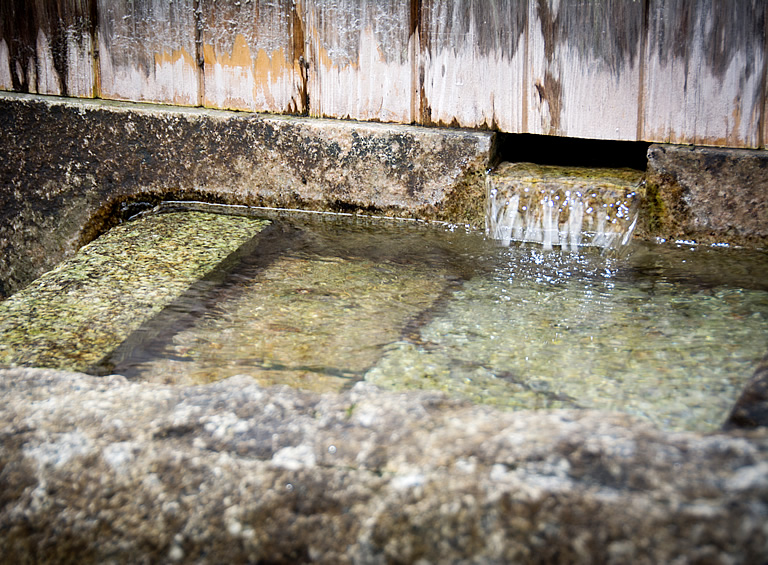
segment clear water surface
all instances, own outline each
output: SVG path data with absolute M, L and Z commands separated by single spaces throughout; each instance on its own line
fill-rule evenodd
M 258 235 L 255 244 L 211 284 L 198 284 L 134 333 L 99 365 L 98 372 L 115 372 L 143 380 L 176 383 L 204 383 L 237 374 L 250 374 L 265 385 L 285 384 L 318 391 L 341 390 L 363 379 L 388 389 L 438 389 L 463 398 L 513 409 L 548 408 L 585 408 L 626 411 L 669 429 L 712 430 L 721 424 L 757 362 L 767 350 L 768 325 L 768 255 L 760 251 L 675 244 L 633 244 L 627 257 L 609 257 L 592 248 L 570 253 L 529 244 L 502 247 L 480 235 L 415 223 L 336 218 L 278 220 Z

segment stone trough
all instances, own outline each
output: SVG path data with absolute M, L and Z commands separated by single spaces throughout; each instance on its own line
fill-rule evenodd
M 427 392 L 389 393 L 362 382 L 339 394 L 317 394 L 284 387 L 262 387 L 248 376 L 236 376 L 211 385 L 177 386 L 132 382 L 119 375 L 103 377 L 37 368 L 0 369 L 0 553 L 6 562 L 65 563 L 760 563 L 768 560 L 768 443 L 765 370 L 760 366 L 724 430 L 708 434 L 665 432 L 625 414 L 568 410 L 505 412 Z M 493 133 L 321 120 L 2 94 L 0 98 L 0 254 L 0 296 L 10 295 L 102 232 L 116 218 L 169 197 L 235 204 L 385 215 L 483 225 L 484 171 L 495 164 L 498 140 Z M 766 152 L 653 145 L 650 150 L 638 235 L 764 245 L 768 230 L 763 190 L 768 174 Z

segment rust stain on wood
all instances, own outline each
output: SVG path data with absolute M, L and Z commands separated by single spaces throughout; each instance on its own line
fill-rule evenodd
M 363 0 L 180 0 L 169 2 L 126 0 L 0 0 L 0 89 L 84 97 L 97 96 L 122 99 L 373 120 L 474 127 L 569 136 L 764 147 L 768 133 L 768 1 L 717 2 L 710 0 Z
M 202 3 L 203 38 L 202 44 L 205 92 L 204 105 L 218 108 L 285 113 L 304 113 L 307 107 L 306 68 L 304 53 L 304 27 L 300 6 L 289 0 L 252 0 L 248 2 L 229 2 L 221 4 Z

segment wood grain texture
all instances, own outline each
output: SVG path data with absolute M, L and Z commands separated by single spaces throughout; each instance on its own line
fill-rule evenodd
M 643 31 L 643 3 L 623 0 L 610 0 L 587 2 L 580 0 L 566 0 L 556 3 L 545 0 L 531 0 L 528 66 L 530 70 L 530 84 L 525 86 L 528 121 L 527 132 L 572 137 L 632 140 L 636 138 L 638 106 L 637 96 L 641 63 L 640 56 Z
M 409 3 L 398 0 L 311 0 L 306 3 L 307 38 L 310 64 L 308 88 L 311 115 L 316 116 L 409 123 L 415 119 L 414 68 L 418 46 L 411 34 L 411 9 Z
M 200 84 L 195 41 L 195 0 L 96 0 L 98 9 L 98 35 L 100 82 L 101 95 L 105 98 L 165 103 L 181 105 L 198 105 L 200 101 Z
M 642 86 L 645 102 L 643 109 L 641 138 L 661 142 L 756 147 L 765 142 L 759 130 L 765 101 L 766 14 L 764 0 L 740 0 L 736 2 L 719 2 L 715 0 L 649 0 L 649 9 L 645 80 Z
M 92 0 L 34 0 L 3 0 L 0 4 L 0 89 L 32 93 L 87 97 L 93 96 L 94 80 L 92 18 Z
M 470 127 L 485 127 L 507 131 L 525 131 L 526 127 L 522 94 L 526 76 L 525 61 L 529 0 L 458 0 L 454 2 L 435 0 L 423 0 L 421 4 L 420 33 L 422 70 L 417 87 L 420 94 L 421 110 L 420 122 L 424 124 L 446 124 Z
M 202 0 L 205 88 L 204 104 L 209 107 L 287 113 L 302 113 L 306 111 L 304 52 L 304 32 L 300 10 L 292 0 L 253 0 L 245 2 L 224 2 L 212 0 Z
M 590 138 L 763 148 L 768 138 L 768 0 L 124 0 L 0 0 L 0 90 L 116 99 L 378 121 L 486 128 L 508 132 Z

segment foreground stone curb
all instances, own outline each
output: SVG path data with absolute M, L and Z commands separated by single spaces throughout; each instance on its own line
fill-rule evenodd
M 571 411 L 507 413 L 456 403 L 431 393 L 391 394 L 361 383 L 345 394 L 320 396 L 284 388 L 261 389 L 250 377 L 235 377 L 211 385 L 188 388 L 131 383 L 118 376 L 102 378 L 47 370 L 16 369 L 0 371 L 0 392 L 4 400 L 0 415 L 0 551 L 7 562 L 65 563 L 242 562 L 299 563 L 672 563 L 760 563 L 768 559 L 768 435 L 765 430 L 714 435 L 666 434 L 624 415 Z
M 269 115 L 167 106 L 56 98 L 0 92 L 0 253 L 5 259 L 0 265 L 0 299 L 24 285 L 93 238 L 121 205 L 134 199 L 199 199 L 220 203 L 330 211 L 357 212 L 458 222 L 482 220 L 484 189 L 483 173 L 491 159 L 492 133 Z

